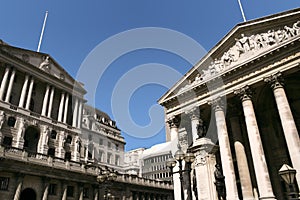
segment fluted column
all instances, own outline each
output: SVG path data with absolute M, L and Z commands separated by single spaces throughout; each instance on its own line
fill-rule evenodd
M 235 91 L 235 95 L 236 94 L 240 95 L 242 103 L 245 119 L 248 135 L 253 162 L 254 167 L 256 176 L 257 183 L 260 196 L 259 199 L 275 199 L 272 188 L 269 174 L 266 161 L 262 143 L 256 119 L 253 105 L 251 99 L 251 89 L 247 86 Z
M 78 98 L 77 97 L 73 97 L 75 98 L 74 110 L 73 115 L 72 125 L 73 127 L 77 127 L 77 123 L 78 111 Z
M 26 106 L 26 107 L 24 108 L 29 109 L 31 99 L 32 93 L 33 88 L 34 80 L 35 79 L 31 78 L 30 85 L 29 84 L 29 89 L 27 97 Z
M 64 110 L 64 115 L 63 122 L 66 123 L 67 122 L 68 110 L 69 99 L 69 95 L 70 94 L 66 93 L 66 96 Z
M 3 78 L 1 83 L 0 92 L 0 100 L 3 100 L 4 93 L 7 83 L 7 81 L 10 69 L 8 68 L 10 67 L 6 67 Z
M 55 88 L 52 86 L 51 90 L 49 103 L 47 117 L 50 118 L 51 116 L 52 108 L 53 104 L 53 100 L 54 96 Z
M 178 134 L 178 129 L 180 124 L 180 120 L 179 116 L 174 116 L 170 118 L 169 118 L 167 122 L 168 122 L 170 129 L 170 134 L 171 142 L 175 145 L 179 143 Z M 181 185 L 179 173 L 175 173 L 176 174 L 173 174 L 174 195 L 175 200 L 180 200 L 181 194 Z M 177 163 L 176 165 L 173 169 L 174 172 L 177 171 L 179 171 L 179 166 Z M 173 149 L 172 147 L 172 154 L 174 155 L 176 150 L 177 150 L 175 146 Z
M 46 116 L 47 107 L 49 95 L 50 86 L 48 85 L 47 84 L 46 89 L 43 102 L 42 111 L 41 115 L 44 116 Z
M 15 76 L 16 70 L 14 69 L 12 69 L 12 73 L 11 74 L 9 83 L 6 95 L 5 102 L 9 102 L 12 89 Z
M 19 200 L 20 198 L 21 191 L 22 189 L 23 181 L 23 177 L 19 177 L 21 178 L 18 178 L 18 181 L 16 190 L 14 196 L 14 200 Z
M 234 200 L 234 199 L 238 199 L 238 194 L 237 190 L 235 173 L 234 168 L 230 145 L 227 128 L 225 116 L 223 103 L 220 97 L 210 102 L 208 102 L 212 105 L 215 116 L 217 129 L 218 138 L 219 142 L 221 159 L 223 171 L 225 177 L 226 193 L 227 199 Z
M 248 164 L 244 146 L 242 136 L 242 131 L 239 122 L 239 117 L 235 116 L 230 118 L 230 123 L 232 131 L 234 143 L 234 146 L 236 157 L 238 169 L 240 179 L 241 187 L 243 198 L 245 200 L 252 200 L 254 199 L 253 190 Z
M 297 170 L 296 177 L 298 184 L 298 188 L 300 185 L 300 141 L 296 125 L 292 114 L 286 94 L 283 85 L 283 79 L 281 73 L 277 73 L 277 74 L 271 76 L 265 79 L 265 81 L 270 83 L 273 90 L 274 95 L 281 122 L 288 149 L 290 157 L 292 162 L 293 168 Z
M 78 115 L 77 128 L 81 128 L 81 124 L 82 120 L 81 117 L 82 119 L 82 114 L 83 104 L 81 100 L 79 100 L 79 104 Z
M 64 108 L 64 104 L 65 94 L 63 91 L 61 94 L 61 98 L 59 107 L 58 116 L 58 121 L 61 122 L 62 122 L 62 117 Z
M 24 105 L 25 98 L 28 84 L 29 79 L 29 75 L 26 75 L 25 78 L 21 93 L 19 104 L 19 107 L 23 107 Z

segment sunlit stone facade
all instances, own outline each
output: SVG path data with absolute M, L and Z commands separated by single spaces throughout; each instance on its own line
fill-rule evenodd
M 280 177 L 278 171 L 284 163 L 293 167 L 297 171 L 295 189 L 299 191 L 300 173 L 300 143 L 299 139 L 300 119 L 300 23 L 300 9 L 293 10 L 238 24 L 167 92 L 158 102 L 165 108 L 166 118 L 170 127 L 170 141 L 178 141 L 185 151 L 188 147 L 197 157 L 192 166 L 195 172 L 190 179 L 195 180 L 191 185 L 193 189 L 193 197 L 187 195 L 187 185 L 184 185 L 184 198 L 189 199 L 214 200 L 221 196 L 226 195 L 226 199 L 287 199 L 288 188 Z M 221 165 L 225 186 L 223 194 L 220 188 L 217 193 L 217 178 L 221 177 L 215 168 L 216 164 Z M 179 178 L 174 176 L 175 199 L 180 199 L 181 195 Z
M 118 175 L 116 181 L 108 188 L 115 199 L 140 199 L 144 198 L 161 199 L 172 199 L 172 187 L 169 183 L 150 180 L 127 174 L 123 167 L 124 163 L 124 148 L 125 142 L 115 122 L 105 113 L 86 105 L 84 97 L 86 92 L 82 84 L 76 81 L 49 55 L 19 48 L 8 45 L 0 41 L 0 48 L 0 187 L 0 199 L 11 200 L 35 200 L 40 199 L 44 200 L 91 199 L 103 199 L 106 186 L 97 182 L 97 176 L 105 170 L 116 171 Z

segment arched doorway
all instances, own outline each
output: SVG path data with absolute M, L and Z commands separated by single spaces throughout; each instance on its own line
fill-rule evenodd
M 37 152 L 37 146 L 39 141 L 40 133 L 39 129 L 35 127 L 31 126 L 30 126 L 26 128 L 24 138 L 24 149 L 25 149 L 30 152 Z
M 33 189 L 29 188 L 24 189 L 21 193 L 20 198 L 20 200 L 36 200 L 36 193 Z

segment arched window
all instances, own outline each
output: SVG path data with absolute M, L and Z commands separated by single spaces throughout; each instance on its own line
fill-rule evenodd
M 14 127 L 16 122 L 16 118 L 11 116 L 8 118 L 7 125 L 10 127 Z
M 71 144 L 72 140 L 72 136 L 68 135 L 66 139 L 66 143 L 67 143 Z

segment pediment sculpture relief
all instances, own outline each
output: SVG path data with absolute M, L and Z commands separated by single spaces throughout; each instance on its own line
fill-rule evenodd
M 40 63 L 39 68 L 49 73 L 50 71 L 50 60 L 49 56 L 46 56 L 42 59 L 44 60 Z
M 188 88 L 189 88 L 198 83 L 204 81 L 213 76 L 220 73 L 225 70 L 230 68 L 233 65 L 248 58 L 253 55 L 257 53 L 257 54 L 271 47 L 276 44 L 280 44 L 280 43 L 296 36 L 300 34 L 300 21 L 298 21 L 291 26 L 293 27 L 285 26 L 281 29 L 275 30 L 270 30 L 264 33 L 256 34 L 248 36 L 241 34 L 241 37 L 235 39 L 235 45 L 230 48 L 225 52 L 223 54 L 220 58 L 214 60 L 207 68 L 202 70 L 202 73 L 199 73 L 192 82 L 189 82 L 179 90 L 179 92 Z

